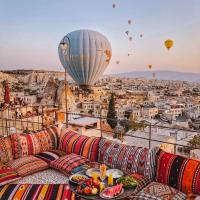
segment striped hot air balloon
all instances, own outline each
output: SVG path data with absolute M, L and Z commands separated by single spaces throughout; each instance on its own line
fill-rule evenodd
M 88 87 L 94 84 L 103 73 L 110 61 L 112 54 L 111 46 L 109 42 L 105 36 L 95 31 L 89 30 L 79 30 L 68 33 L 62 40 L 59 45 L 58 50 L 60 60 L 63 66 L 78 85 L 82 87 Z

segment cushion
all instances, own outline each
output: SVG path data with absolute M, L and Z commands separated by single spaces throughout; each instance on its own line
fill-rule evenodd
M 35 134 L 38 139 L 39 139 L 40 147 L 40 152 L 47 151 L 54 149 L 57 149 L 58 148 L 59 140 L 60 131 L 59 131 L 60 129 L 56 126 L 51 126 L 43 130 L 36 133 Z
M 157 172 L 156 181 L 165 184 L 169 185 L 185 193 L 189 193 L 200 194 L 200 161 L 184 158 L 184 157 L 168 153 L 161 150 L 158 153 Z
M 186 196 L 187 195 L 167 185 L 156 182 L 151 182 L 151 183 L 147 185 L 144 189 L 137 194 L 135 195 L 131 198 L 129 199 L 146 200 L 185 200 Z
M 5 137 L 1 138 L 0 136 L 0 162 L 5 163 L 9 162 L 9 161 L 13 160 L 12 149 L 11 145 L 11 141 L 10 137 Z
M 11 199 L 16 200 L 31 200 L 35 199 L 42 200 L 46 199 L 53 200 L 57 199 L 58 200 L 75 200 L 75 195 L 71 191 L 68 184 L 10 184 L 12 185 L 7 185 L 1 188 L 0 189 L 0 199 L 5 200 Z
M 4 185 L 17 180 L 20 179 L 20 178 L 16 172 L 14 170 L 7 166 L 2 163 L 0 163 L 0 187 Z
M 20 179 L 20 177 L 13 169 L 9 168 L 5 169 L 0 169 L 0 187 L 6 184 L 16 181 Z
M 48 168 L 48 164 L 44 161 L 40 159 L 33 156 L 25 156 L 27 157 L 20 158 L 16 160 L 10 161 L 7 165 L 14 169 L 15 169 L 18 174 L 18 175 L 23 176 L 29 175 L 34 173 Z
M 24 157 L 29 155 L 33 155 L 38 154 L 44 151 L 47 151 L 58 148 L 58 144 L 59 138 L 58 140 L 59 133 L 59 129 L 55 126 L 53 126 L 35 133 L 27 134 L 15 134 L 11 135 L 12 147 L 15 160 L 16 159 Z
M 158 150 L 158 148 L 154 148 L 150 150 L 146 148 L 130 146 L 123 144 L 119 144 L 109 140 L 102 138 L 99 145 L 99 150 L 98 161 L 107 165 L 112 168 L 117 168 L 128 174 L 137 173 L 146 177 L 150 179 L 150 180 L 154 180 L 155 176 L 156 168 L 156 154 Z
M 75 168 L 84 164 L 88 163 L 89 161 L 89 160 L 79 155 L 73 154 L 73 153 L 65 156 L 63 156 L 56 160 L 50 162 L 50 167 L 54 168 L 58 170 L 67 175 L 71 175 L 71 171 Z
M 36 155 L 34 156 L 37 157 L 43 160 L 48 163 L 59 158 L 60 157 L 66 155 L 66 153 L 62 151 L 58 150 L 49 150 L 51 151 L 46 151 Z
M 68 154 L 73 153 L 83 156 L 92 161 L 97 161 L 99 144 L 100 138 L 98 137 L 90 137 L 82 135 L 68 129 L 65 129 L 61 134 L 60 142 L 59 147 L 60 150 L 64 151 Z
M 14 134 L 12 135 L 11 136 L 12 144 L 13 154 L 15 159 L 21 158 L 30 155 L 32 155 L 40 153 L 40 147 L 38 137 L 37 139 L 36 134 Z

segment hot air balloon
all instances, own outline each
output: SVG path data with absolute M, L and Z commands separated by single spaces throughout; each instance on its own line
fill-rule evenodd
M 129 31 L 127 31 L 129 30 L 125 31 L 126 34 L 129 35 Z
M 169 39 L 165 41 L 164 44 L 167 49 L 170 50 L 170 49 L 173 45 L 174 41 L 173 43 L 173 40 Z
M 132 39 L 131 35 L 129 38 L 130 42 Z
M 148 68 L 151 69 L 152 67 L 151 63 L 150 65 L 149 63 Z
M 121 62 L 117 61 L 116 60 L 116 64 L 119 64 Z
M 143 36 L 143 34 L 140 34 L 140 38 L 144 37 Z
M 108 65 L 110 61 L 112 54 L 111 46 L 109 42 L 105 36 L 95 31 L 89 30 L 78 30 L 67 34 L 61 41 L 58 48 L 59 57 L 61 62 L 63 66 L 76 83 L 83 88 L 86 88 L 94 84 L 95 81 L 101 76 Z
M 129 19 L 128 22 L 129 25 L 133 22 Z
M 112 4 L 112 7 L 115 8 L 116 6 L 116 4 Z

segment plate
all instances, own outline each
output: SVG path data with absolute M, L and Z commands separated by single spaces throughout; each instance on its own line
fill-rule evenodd
M 87 176 L 92 177 L 92 173 L 94 172 L 98 173 L 98 176 L 100 176 L 100 169 L 96 168 L 91 168 L 87 170 L 86 173 Z
M 110 173 L 114 176 L 112 177 L 116 179 L 122 177 L 124 174 L 121 170 L 115 169 L 108 169 L 106 173 L 106 174 L 108 177 Z
M 121 192 L 117 195 L 115 195 L 115 196 L 111 198 L 105 195 L 104 196 L 104 192 L 107 188 L 108 189 L 107 187 L 104 191 L 99 194 L 100 197 L 104 199 L 114 199 L 118 197 L 124 193 L 124 189 L 122 188 Z
M 80 184 L 78 183 L 84 180 L 78 181 L 75 181 L 74 182 L 73 177 L 80 176 L 86 178 L 83 180 L 89 179 L 88 178 L 88 177 L 82 174 L 77 174 L 79 173 L 75 174 L 74 174 L 69 177 L 69 179 L 72 183 L 76 184 Z

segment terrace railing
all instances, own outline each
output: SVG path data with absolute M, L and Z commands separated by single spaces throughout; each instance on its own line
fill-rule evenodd
M 131 127 L 128 132 L 124 133 L 123 131 L 117 133 L 116 131 L 105 129 L 102 127 L 107 118 L 100 117 L 96 117 L 92 115 L 68 112 L 68 113 L 62 111 L 64 117 L 62 121 L 64 126 L 68 124 L 69 126 L 74 128 L 74 124 L 71 122 L 81 117 L 86 117 L 96 118 L 99 122 L 99 126 L 94 126 L 90 127 L 90 133 L 96 131 L 97 136 L 106 137 L 123 142 L 127 142 L 129 145 L 142 146 L 149 148 L 155 146 L 159 146 L 163 148 L 167 149 L 171 152 L 177 154 L 181 154 L 190 158 L 191 154 L 187 150 L 191 148 L 185 140 L 189 138 L 193 138 L 194 136 L 199 134 L 199 131 L 177 127 L 162 126 L 158 124 L 152 124 L 147 121 L 137 122 L 138 125 L 142 125 L 143 130 L 133 130 Z M 58 106 L 52 105 L 37 105 L 33 106 L 9 107 L 0 109 L 0 137 L 4 137 L 9 135 L 13 133 L 27 133 L 31 131 L 36 131 L 53 124 L 57 123 L 58 118 L 56 113 L 61 112 Z M 164 133 L 162 138 L 156 131 L 171 133 L 167 138 Z M 183 137 L 179 138 L 179 134 L 185 134 L 185 138 Z M 121 122 L 121 120 L 117 120 L 117 124 Z M 65 119 L 67 115 L 68 120 Z M 197 149 L 200 149 L 198 146 Z

